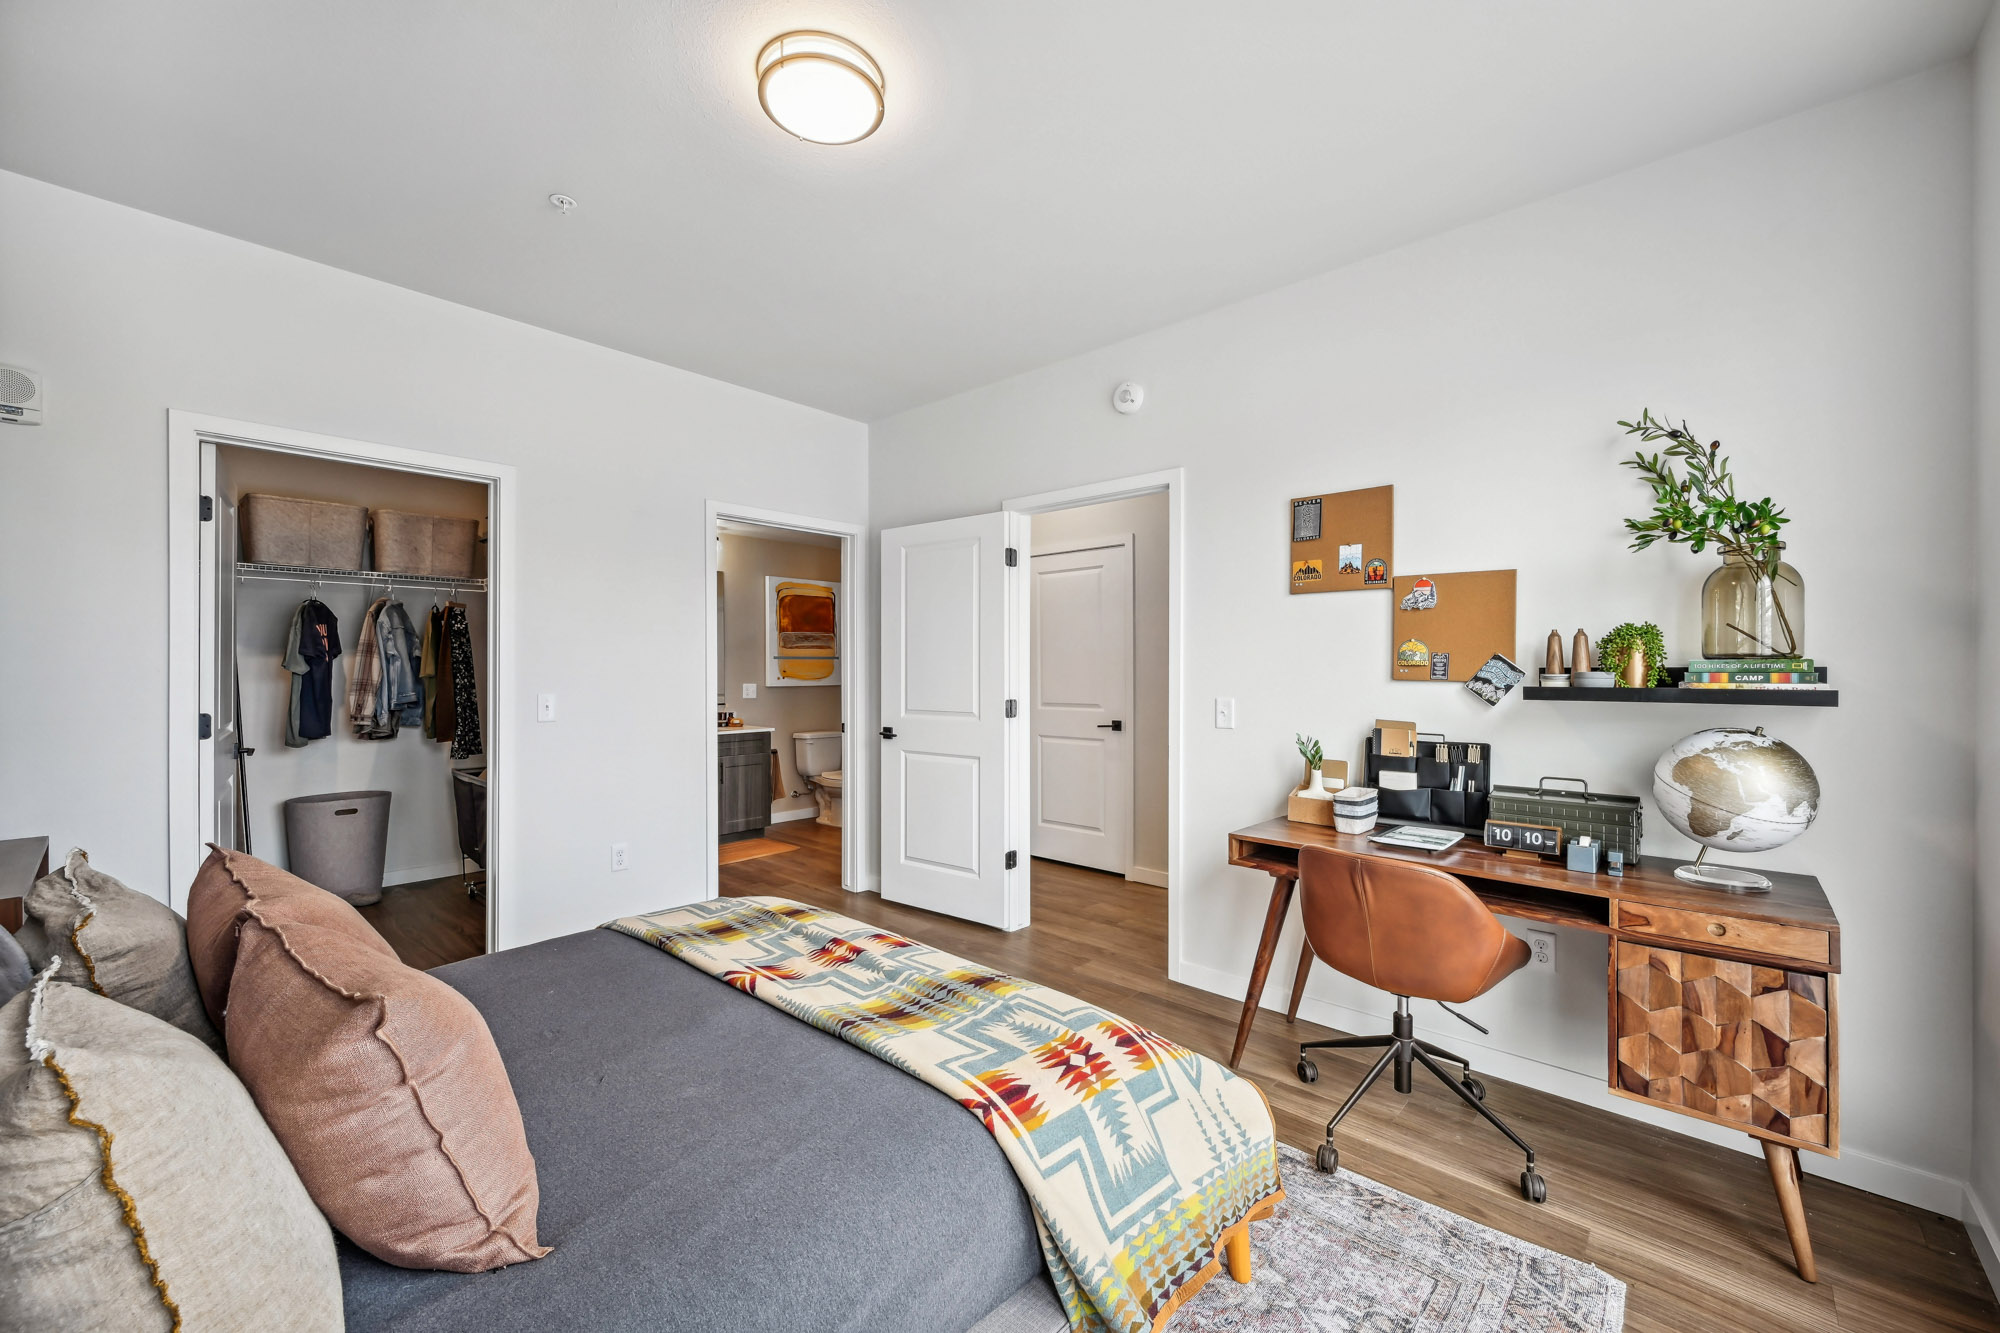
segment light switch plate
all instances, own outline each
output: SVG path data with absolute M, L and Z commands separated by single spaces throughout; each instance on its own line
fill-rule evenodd
M 554 722 L 556 715 L 556 697 L 548 692 L 537 696 L 537 721 L 542 722 Z
M 1216 697 L 1215 702 L 1215 727 L 1221 729 L 1234 729 L 1236 725 L 1236 702 L 1233 697 Z
M 746 700 L 755 699 L 758 694 L 758 686 L 754 683 L 744 683 L 741 687 L 741 697 Z

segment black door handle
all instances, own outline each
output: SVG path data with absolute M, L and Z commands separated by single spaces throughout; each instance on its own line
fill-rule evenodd
M 882 739 L 889 740 L 896 739 L 896 734 L 893 727 L 882 727 L 880 734 Z
M 1118 732 L 1122 732 L 1123 727 L 1122 720 L 1115 720 L 1111 723 L 1107 724 L 1098 724 L 1098 729 L 1109 729 Z

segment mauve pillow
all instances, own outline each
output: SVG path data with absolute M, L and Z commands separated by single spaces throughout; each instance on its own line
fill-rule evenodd
M 391 960 L 397 958 L 393 949 L 346 900 L 281 869 L 247 854 L 210 845 L 211 853 L 200 869 L 189 893 L 186 929 L 188 954 L 203 1006 L 216 1029 L 227 1031 L 225 1015 L 237 953 L 238 924 L 252 903 L 292 902 L 289 918 L 346 930 Z
M 63 867 L 36 881 L 25 898 L 25 909 L 41 926 L 49 954 L 60 962 L 59 979 L 156 1016 L 197 1038 L 219 1053 L 224 1042 L 205 1013 L 190 969 L 184 921 L 161 901 L 127 886 L 90 866 L 86 852 L 73 849 Z M 48 960 L 34 959 L 37 968 Z
M 239 926 L 227 1026 L 228 1056 L 317 1204 L 339 1230 L 368 1252 L 400 1267 L 475 1272 L 533 1259 L 549 1252 L 537 1243 L 538 1182 L 511 1084 L 489 1030 L 472 1004 L 447 984 L 383 955 L 376 942 L 316 915 L 309 899 L 294 897 L 247 904 Z

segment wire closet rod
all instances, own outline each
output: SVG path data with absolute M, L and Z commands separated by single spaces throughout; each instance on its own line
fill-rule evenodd
M 245 562 L 236 565 L 236 578 L 240 581 L 280 581 L 318 585 L 333 584 L 450 590 L 454 592 L 487 592 L 485 578 L 456 578 L 445 576 L 388 573 L 379 571 L 335 570 Z

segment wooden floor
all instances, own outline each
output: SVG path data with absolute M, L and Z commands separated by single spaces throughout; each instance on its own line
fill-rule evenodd
M 421 971 L 482 954 L 486 947 L 486 899 L 467 895 L 461 878 L 452 876 L 384 889 L 380 902 L 357 909 L 395 949 L 403 963 Z
M 1511 1147 L 1435 1081 L 1421 1076 L 1409 1097 L 1380 1083 L 1341 1126 L 1342 1166 L 1521 1238 L 1596 1264 L 1629 1284 L 1627 1329 L 1640 1333 L 1695 1330 L 2000 1330 L 2000 1310 L 1960 1222 L 1810 1176 L 1804 1189 L 1821 1277 L 1817 1286 L 1798 1280 L 1762 1158 L 1716 1147 L 1600 1109 L 1485 1076 L 1490 1102 L 1534 1147 L 1551 1196 L 1541 1207 L 1525 1203 L 1516 1191 L 1520 1160 Z M 1165 891 L 1057 863 L 1034 862 L 1032 926 L 1010 934 L 840 890 L 838 831 L 804 821 L 775 826 L 767 836 L 801 845 L 800 853 L 722 867 L 724 895 L 776 894 L 830 908 L 1098 1003 L 1218 1060 L 1227 1060 L 1241 1003 L 1167 981 Z M 1282 1140 L 1309 1151 L 1322 1140 L 1325 1121 L 1375 1054 L 1319 1053 L 1319 1084 L 1302 1086 L 1294 1074 L 1296 1042 L 1329 1035 L 1331 1030 L 1261 1014 L 1240 1070 L 1270 1097 Z

